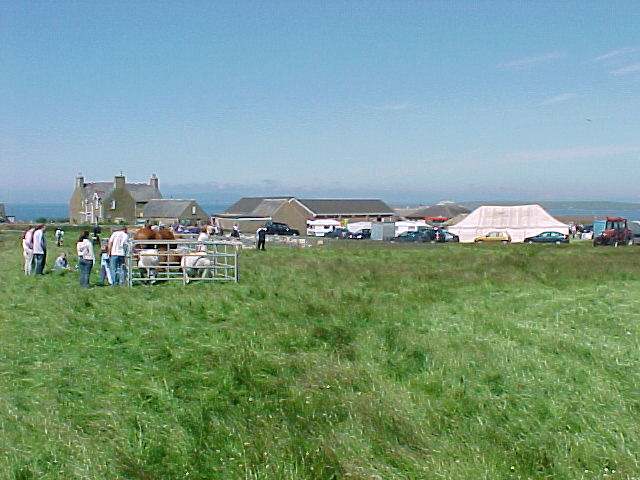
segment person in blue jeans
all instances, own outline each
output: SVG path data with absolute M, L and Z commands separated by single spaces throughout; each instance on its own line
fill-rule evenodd
M 35 275 L 43 275 L 46 262 L 46 257 L 47 249 L 45 232 L 46 230 L 46 226 L 40 223 L 36 228 L 33 234 L 33 256 L 35 263 Z
M 124 263 L 128 238 L 127 227 L 122 228 L 113 232 L 109 239 L 108 244 L 109 262 L 112 281 L 113 281 L 112 286 L 120 285 L 124 285 L 125 283 L 126 276 L 124 268 Z
M 84 231 L 80 236 L 77 243 L 77 251 L 79 262 L 79 267 L 80 275 L 79 280 L 81 288 L 89 288 L 89 281 L 90 275 L 95 259 L 92 242 L 89 239 L 89 231 Z

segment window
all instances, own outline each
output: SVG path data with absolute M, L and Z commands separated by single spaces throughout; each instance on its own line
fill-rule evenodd
M 192 206 L 191 209 L 191 213 L 192 215 L 196 215 L 196 206 Z
M 115 210 L 116 208 L 116 202 L 117 201 L 113 200 L 111 202 L 111 210 Z

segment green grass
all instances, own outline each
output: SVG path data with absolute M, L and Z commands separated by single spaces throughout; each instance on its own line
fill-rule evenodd
M 589 245 L 484 247 L 457 245 L 394 248 L 345 242 L 308 250 L 276 249 L 241 254 L 241 284 L 78 289 L 76 273 L 62 277 L 24 278 L 20 272 L 21 257 L 15 233 L 0 234 L 0 479 L 539 479 L 640 479 L 640 249 L 593 248 Z

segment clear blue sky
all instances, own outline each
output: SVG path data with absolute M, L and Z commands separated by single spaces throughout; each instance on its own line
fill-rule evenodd
M 144 181 L 155 171 L 163 184 L 215 190 L 240 185 L 280 189 L 282 193 L 344 191 L 344 195 L 381 193 L 383 197 L 470 199 L 511 198 L 569 199 L 592 198 L 640 200 L 640 1 L 489 2 L 363 2 L 347 2 L 141 2 L 38 2 L 8 1 L 0 2 L 0 199 L 16 202 L 33 199 L 65 200 L 79 170 L 89 179 L 109 179 L 121 169 L 132 181 Z

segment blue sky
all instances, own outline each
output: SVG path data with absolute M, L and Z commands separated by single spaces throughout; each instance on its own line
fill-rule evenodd
M 131 181 L 144 181 L 154 171 L 165 186 L 186 191 L 330 194 L 381 196 L 390 200 L 487 199 L 607 199 L 640 200 L 640 28 L 640 2 L 581 1 L 577 2 L 310 2 L 0 2 L 0 152 L 0 197 L 7 201 L 65 200 L 79 170 L 89 179 L 109 179 L 121 169 Z

